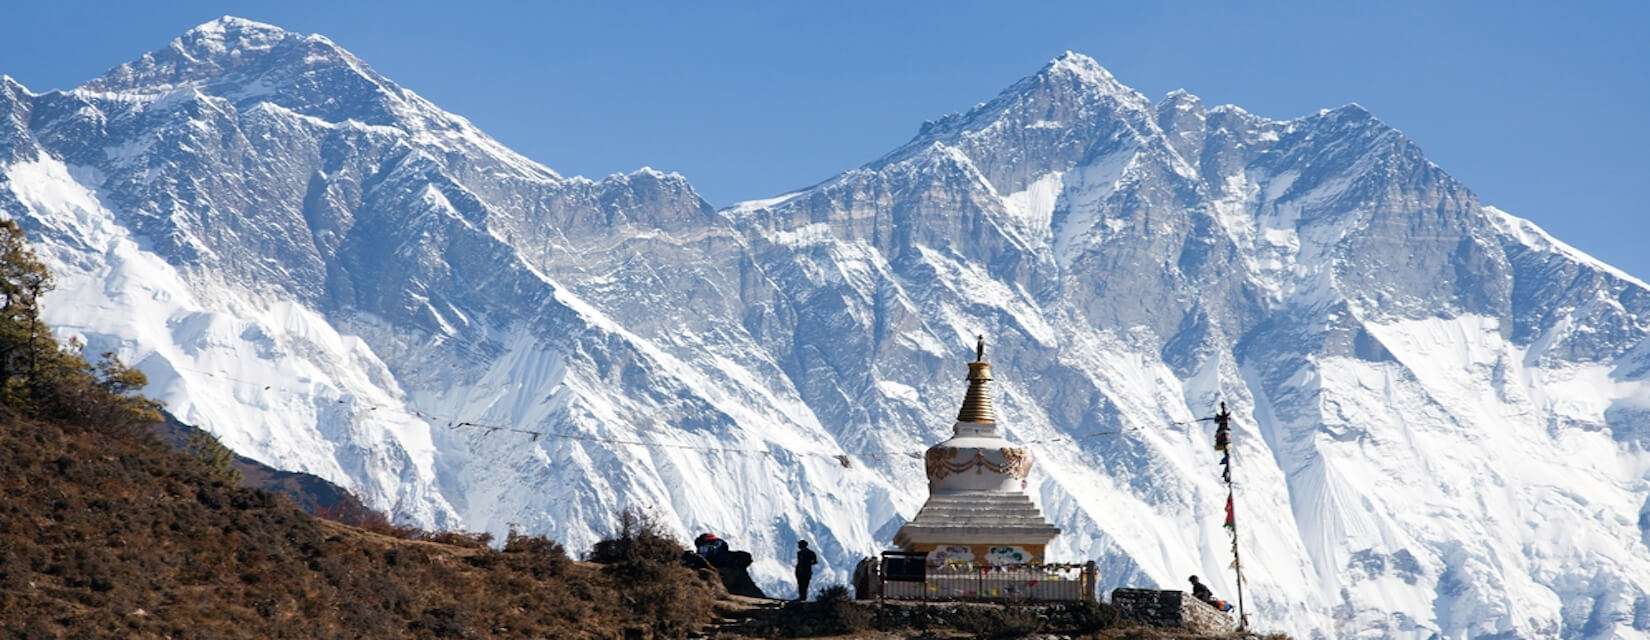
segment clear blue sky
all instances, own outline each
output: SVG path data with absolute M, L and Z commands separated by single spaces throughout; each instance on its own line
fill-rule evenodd
M 1153 99 L 1176 87 L 1267 116 L 1290 117 L 1356 100 L 1419 142 L 1432 158 L 1495 205 L 1537 221 L 1561 238 L 1644 278 L 1650 274 L 1650 1 L 1584 4 L 1499 2 L 1311 3 L 1003 3 L 544 3 L 414 2 L 405 4 L 157 1 L 143 2 L 28 2 L 0 8 L 0 69 L 37 91 L 72 87 L 211 18 L 231 14 L 329 36 L 405 86 L 474 122 L 510 146 L 566 174 L 602 175 L 646 165 L 682 172 L 715 205 L 785 192 L 873 159 L 911 136 L 921 122 L 984 100 L 1067 48 L 1087 53 Z

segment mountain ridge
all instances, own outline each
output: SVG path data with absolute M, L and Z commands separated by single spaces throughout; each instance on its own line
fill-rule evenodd
M 1355 104 L 1279 121 L 1174 93 L 1153 104 L 1081 53 L 1064 55 L 966 114 L 941 119 L 881 158 L 782 197 L 711 208 L 682 176 L 645 170 L 594 180 L 526 169 L 422 99 L 326 105 L 303 59 L 253 75 L 289 79 L 231 99 L 173 87 L 154 110 L 98 94 L 1 92 L 0 209 L 27 225 L 66 286 L 48 302 L 48 322 L 142 367 L 167 406 L 260 462 L 322 475 L 409 522 L 500 531 L 520 525 L 582 547 L 613 510 L 647 505 L 681 534 L 713 529 L 757 554 L 753 573 L 769 587 L 785 578 L 784 552 L 803 536 L 817 543 L 827 575 L 844 575 L 858 556 L 876 551 L 922 498 L 918 452 L 945 433 L 972 335 L 991 334 L 1006 430 L 1040 457 L 1031 490 L 1067 533 L 1053 552 L 1099 560 L 1106 585 L 1171 584 L 1194 571 L 1229 593 L 1207 433 L 1188 422 L 1225 398 L 1238 413 L 1246 513 L 1269 514 L 1245 541 L 1259 611 L 1302 635 L 1373 630 L 1387 636 L 1505 632 L 1629 638 L 1648 629 L 1650 554 L 1635 523 L 1650 501 L 1637 451 L 1650 443 L 1645 336 L 1650 333 L 1650 290 L 1486 206 L 1400 133 Z M 1555 520 L 1590 533 L 1593 548 L 1561 550 L 1536 524 Z M 407 104 L 431 108 L 394 126 L 363 124 Z M 1577 468 L 1579 451 L 1617 460 L 1613 469 Z M 1449 516 L 1416 519 L 1413 504 Z

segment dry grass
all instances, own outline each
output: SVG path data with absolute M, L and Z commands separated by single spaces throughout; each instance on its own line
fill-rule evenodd
M 281 497 L 225 483 L 199 461 L 173 452 L 140 428 L 79 426 L 37 422 L 0 415 L 0 637 L 247 638 L 589 638 L 680 637 L 708 620 L 712 607 L 690 608 L 715 598 L 718 590 L 702 577 L 673 564 L 633 564 L 622 571 L 570 561 L 558 543 L 514 535 L 500 551 L 487 547 L 485 539 L 465 534 L 430 534 L 384 525 L 380 531 L 367 531 L 310 517 Z

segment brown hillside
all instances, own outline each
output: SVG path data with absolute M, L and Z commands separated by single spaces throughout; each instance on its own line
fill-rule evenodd
M 684 568 L 666 565 L 652 567 L 649 581 L 568 560 L 559 545 L 540 539 L 515 538 L 504 551 L 398 538 L 318 520 L 270 493 L 231 486 L 200 461 L 174 452 L 140 427 L 86 427 L 25 420 L 8 412 L 0 429 L 0 637 L 271 638 L 393 638 L 406 637 L 621 638 L 627 628 L 646 636 L 683 634 L 703 620 L 717 591 Z
M 203 430 L 180 421 L 168 412 L 162 412 L 164 420 L 153 424 L 151 429 L 161 440 L 175 450 L 202 455 L 198 449 L 211 448 L 211 453 L 204 456 L 210 459 L 223 459 L 239 478 L 239 486 L 260 489 L 285 497 L 306 513 L 357 527 L 380 528 L 390 524 L 386 517 L 363 504 L 357 497 L 341 487 L 312 474 L 280 470 L 228 450 Z

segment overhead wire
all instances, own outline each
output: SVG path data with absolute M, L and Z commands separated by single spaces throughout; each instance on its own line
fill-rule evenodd
M 589 434 L 533 430 L 510 424 L 498 424 L 426 411 L 413 407 L 393 407 L 376 404 L 322 381 L 317 381 L 317 390 L 331 388 L 339 393 L 336 404 L 351 404 L 369 412 L 385 409 L 402 411 L 430 422 L 433 427 L 445 423 L 448 430 L 477 429 L 489 434 L 500 432 L 514 433 L 529 436 L 532 443 L 542 438 L 591 442 L 623 446 L 775 456 L 775 448 L 762 449 L 700 445 L 637 439 L 603 437 Z M 169 361 L 171 368 L 247 385 L 268 392 L 311 401 L 322 399 L 315 393 L 304 393 L 261 381 L 247 380 L 222 371 L 212 371 L 180 365 Z M 855 454 L 797 450 L 779 446 L 778 450 L 792 455 L 830 458 L 845 468 L 852 468 L 852 458 L 885 462 L 900 458 L 922 459 L 922 452 L 859 453 Z M 1073 443 L 1095 437 L 1137 431 L 1138 427 L 1126 427 L 1118 430 L 1099 431 L 1073 436 L 1022 441 L 1022 445 Z M 644 432 L 669 433 L 662 429 L 643 427 Z
M 400 410 L 438 425 L 445 422 L 447 428 L 455 430 L 469 428 L 480 429 L 487 433 L 506 432 L 528 435 L 535 442 L 542 438 L 562 439 L 628 446 L 773 456 L 777 453 L 772 449 L 759 449 L 700 445 L 620 438 L 610 438 L 586 434 L 532 430 L 513 425 L 492 423 L 430 412 L 415 408 L 389 407 L 373 403 L 353 394 L 346 394 L 340 390 L 340 397 L 336 400 L 336 404 L 352 404 L 363 407 L 366 412 L 382 409 Z M 265 392 L 280 394 L 305 400 L 318 400 L 318 395 L 298 392 L 261 381 L 248 380 L 220 371 L 212 371 L 169 363 L 173 369 L 193 372 L 258 388 Z M 793 455 L 829 458 L 847 468 L 852 467 L 850 455 L 792 449 L 779 446 L 780 451 Z M 664 433 L 660 429 L 644 428 L 645 431 Z M 858 457 L 877 457 L 877 453 Z

